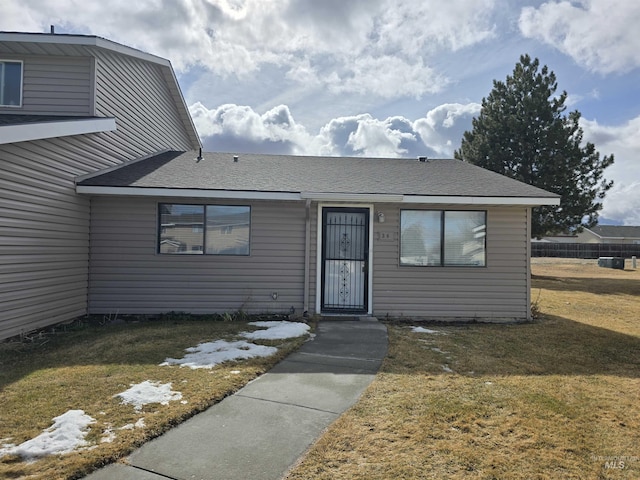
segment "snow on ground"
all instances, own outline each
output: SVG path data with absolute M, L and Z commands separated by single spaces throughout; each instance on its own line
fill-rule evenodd
M 0 458 L 7 455 L 18 455 L 29 460 L 48 455 L 68 453 L 89 444 L 84 440 L 91 424 L 96 420 L 85 414 L 84 410 L 71 410 L 53 419 L 53 425 L 34 438 L 19 445 L 0 443 Z M 277 352 L 277 348 L 254 344 L 243 340 L 232 342 L 217 340 L 186 349 L 187 354 L 181 359 L 167 358 L 161 365 L 174 365 L 187 366 L 193 369 L 202 368 L 211 368 L 226 361 L 270 356 Z M 134 405 L 135 410 L 140 410 L 145 404 L 156 403 L 166 405 L 171 401 L 183 399 L 181 392 L 171 391 L 171 383 L 163 384 L 147 380 L 113 396 L 121 398 L 122 403 Z M 310 327 L 303 323 L 282 321 L 250 322 L 251 325 L 266 328 L 252 332 L 245 332 L 241 335 L 248 339 L 283 339 L 301 336 L 308 333 Z M 112 427 L 108 427 L 103 433 L 101 442 L 111 442 L 116 438 Z M 140 418 L 134 426 L 130 424 L 120 428 L 122 430 L 144 427 L 144 419 Z M 3 439 L 2 442 L 7 442 L 11 439 Z
M 168 405 L 169 401 L 181 400 L 182 396 L 181 392 L 171 391 L 171 383 L 162 384 L 159 382 L 153 382 L 148 380 L 133 385 L 126 391 L 114 395 L 114 397 L 120 397 L 123 404 L 133 404 L 136 411 L 141 410 L 144 405 L 152 403 L 159 403 L 163 405 Z
M 116 436 L 116 435 L 111 426 L 108 426 L 103 432 L 102 436 L 100 440 L 101 443 L 111 443 L 115 440 Z
M 3 445 L 0 449 L 0 458 L 6 455 L 18 455 L 28 460 L 37 458 L 48 455 L 63 454 L 71 452 L 77 448 L 89 445 L 84 439 L 88 432 L 90 424 L 95 423 L 95 419 L 85 414 L 84 410 L 70 410 L 59 416 L 53 419 L 53 425 L 45 430 L 38 436 L 19 445 Z
M 260 345 L 244 341 L 229 342 L 224 340 L 216 340 L 218 341 L 202 343 L 195 347 L 191 347 L 186 349 L 187 354 L 181 359 L 168 358 L 159 366 L 175 365 L 186 366 L 193 369 L 204 368 L 212 368 L 217 365 L 226 361 L 242 359 L 248 359 L 256 357 L 266 357 L 275 354 L 278 348 Z
M 412 332 L 417 333 L 418 333 L 439 334 L 440 332 L 439 331 L 427 329 L 423 327 L 412 327 Z
M 135 424 L 127 424 L 119 428 L 119 430 L 132 430 L 135 428 L 144 428 L 145 426 L 144 418 L 141 418 L 137 420 Z
M 252 332 L 243 332 L 241 335 L 246 338 L 252 340 L 263 339 L 268 339 L 272 340 L 292 338 L 302 336 L 308 333 L 310 328 L 307 324 L 299 322 L 279 321 L 255 321 L 248 324 L 260 327 L 265 327 L 267 330 L 259 330 Z

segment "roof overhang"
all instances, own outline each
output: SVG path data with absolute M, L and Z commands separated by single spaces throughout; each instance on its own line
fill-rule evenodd
M 91 118 L 75 119 L 71 118 L 68 120 L 48 121 L 33 123 L 27 123 L 15 125 L 6 125 L 0 127 L 0 144 L 12 143 L 37 140 L 60 137 L 110 131 L 116 130 L 116 122 L 114 118 Z
M 70 45 L 96 47 L 108 50 L 162 65 L 167 66 L 171 66 L 169 60 L 158 56 L 141 51 L 95 35 L 63 34 L 38 33 L 32 32 L 0 32 L 0 41 L 11 42 L 25 42 L 37 44 Z
M 286 192 L 192 189 L 152 188 L 144 187 L 123 187 L 76 185 L 76 192 L 80 194 L 95 195 L 118 196 L 169 197 L 196 198 L 209 198 L 243 200 L 266 200 L 299 201 L 309 200 L 322 202 L 385 203 L 448 205 L 482 205 L 525 206 L 560 205 L 560 197 L 486 197 L 464 196 L 424 196 L 393 194 L 370 194 L 319 192 Z

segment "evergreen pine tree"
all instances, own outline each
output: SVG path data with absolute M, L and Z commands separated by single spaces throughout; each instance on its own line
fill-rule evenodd
M 565 115 L 566 90 L 556 96 L 557 84 L 555 74 L 544 65 L 539 71 L 539 61 L 523 54 L 511 75 L 503 82 L 494 80 L 493 88 L 488 97 L 482 100 L 482 108 L 478 117 L 473 119 L 473 129 L 464 133 L 460 149 L 455 152 L 455 158 L 466 161 L 560 195 L 562 200 L 559 206 L 534 207 L 532 215 L 532 237 L 563 232 L 578 232 L 597 223 L 602 199 L 614 183 L 603 178 L 603 171 L 615 161 L 613 155 L 601 157 L 589 141 L 582 147 L 583 131 L 579 124 L 580 114 L 577 110 Z

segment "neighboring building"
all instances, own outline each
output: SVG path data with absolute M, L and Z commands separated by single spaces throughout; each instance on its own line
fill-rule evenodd
M 75 193 L 75 177 L 170 149 L 198 149 L 200 143 L 169 61 L 95 36 L 0 33 L 0 338 L 8 337 L 86 314 L 89 282 L 89 239 L 91 199 Z
M 578 237 L 576 235 L 568 234 L 564 235 L 560 234 L 556 235 L 545 236 L 539 239 L 535 238 L 530 239 L 532 243 L 575 243 L 578 241 Z
M 428 160 L 301 157 L 270 155 L 199 154 L 200 143 L 168 61 L 96 37 L 2 33 L 0 37 L 0 65 L 5 68 L 4 104 L 0 108 L 0 269 L 0 339 L 86 314 L 187 312 L 208 313 L 241 310 L 249 313 L 284 312 L 363 315 L 446 320 L 520 320 L 530 318 L 530 214 L 532 206 L 560 204 L 558 196 L 457 160 Z
M 626 226 L 604 225 L 598 225 L 591 228 L 585 228 L 583 232 L 577 235 L 575 243 L 590 243 L 613 244 L 640 244 L 640 226 Z

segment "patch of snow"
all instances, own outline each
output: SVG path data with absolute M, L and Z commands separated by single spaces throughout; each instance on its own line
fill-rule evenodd
M 450 352 L 443 351 L 440 349 L 436 347 L 432 347 L 431 350 L 438 353 L 442 354 L 446 354 Z
M 103 443 L 111 443 L 115 440 L 116 436 L 115 432 L 114 432 L 112 427 L 107 427 L 103 432 L 100 442 Z
M 233 370 L 229 372 L 232 373 L 230 374 L 237 375 L 241 373 L 239 370 Z
M 218 341 L 202 343 L 195 347 L 191 347 L 185 350 L 187 353 L 183 358 L 179 359 L 168 358 L 159 366 L 176 365 L 189 367 L 193 369 L 206 368 L 212 368 L 217 365 L 224 362 L 233 360 L 246 359 L 257 357 L 267 357 L 276 353 L 278 348 L 259 345 L 244 341 L 228 342 L 224 340 L 216 340 Z
M 447 365 L 442 365 L 443 372 L 444 371 L 448 373 L 453 373 L 454 371 Z
M 427 329 L 423 327 L 412 327 L 412 332 L 417 333 L 437 334 L 441 333 L 439 331 Z
M 71 452 L 78 448 L 87 446 L 88 444 L 84 439 L 88 433 L 89 425 L 95 423 L 95 419 L 85 414 L 84 410 L 69 410 L 63 414 L 52 419 L 53 425 L 45 430 L 38 436 L 19 445 L 6 445 L 0 449 L 0 457 L 7 455 L 18 455 L 28 460 L 50 455 L 63 454 Z
M 135 410 L 139 411 L 144 405 L 152 403 L 159 403 L 163 405 L 168 405 L 169 401 L 180 400 L 182 396 L 181 392 L 171 391 L 171 383 L 163 384 L 159 382 L 152 382 L 148 380 L 141 383 L 133 385 L 127 390 L 113 396 L 120 397 L 123 404 L 130 404 L 134 405 Z
M 246 338 L 252 340 L 264 339 L 273 340 L 292 338 L 302 336 L 308 333 L 310 328 L 307 324 L 299 322 L 279 321 L 258 321 L 248 323 L 252 325 L 266 328 L 266 330 L 259 330 L 252 332 L 243 332 L 241 335 Z
M 135 428 L 144 428 L 145 426 L 144 418 L 142 416 L 141 418 L 137 420 L 135 424 L 127 424 L 119 428 L 119 430 L 132 430 Z

